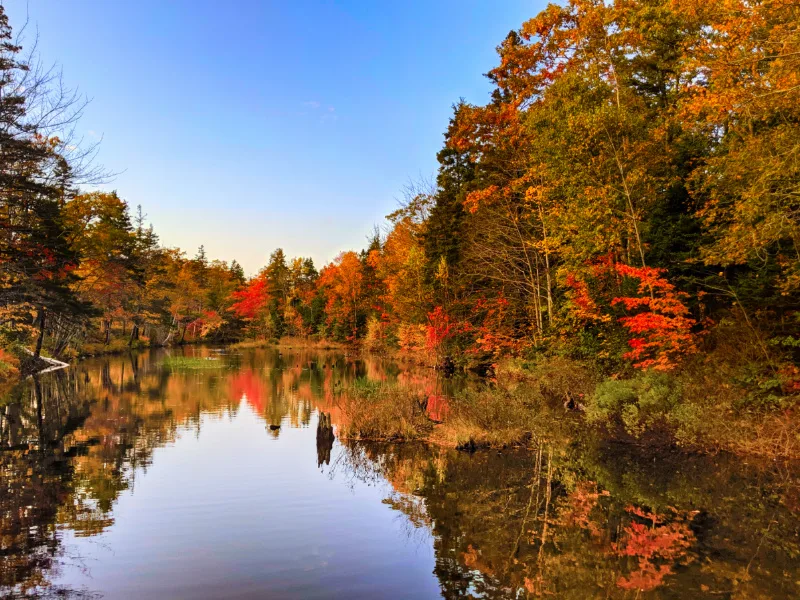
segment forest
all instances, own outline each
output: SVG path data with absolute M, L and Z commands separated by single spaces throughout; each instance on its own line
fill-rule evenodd
M 574 0 L 550 6 L 499 42 L 497 64 L 487 75 L 494 90 L 485 106 L 456 100 L 440 153 L 435 182 L 411 186 L 402 205 L 369 238 L 363 249 L 347 250 L 319 269 L 309 257 L 287 257 L 279 247 L 255 276 L 247 277 L 240 265 L 164 246 L 141 208 L 128 206 L 123 193 L 91 191 L 102 176 L 92 164 L 92 152 L 75 144 L 69 134 L 83 106 L 53 74 L 23 53 L 0 6 L 0 374 L 13 378 L 32 354 L 68 360 L 89 354 L 188 343 L 274 343 L 284 337 L 354 346 L 365 352 L 398 353 L 445 370 L 474 370 L 494 378 L 534 378 L 560 364 L 558 395 L 586 412 L 586 419 L 617 426 L 633 437 L 665 425 L 679 441 L 719 436 L 740 441 L 740 449 L 776 454 L 800 440 L 794 416 L 800 389 L 800 5 L 794 0 L 700 2 L 696 0 Z

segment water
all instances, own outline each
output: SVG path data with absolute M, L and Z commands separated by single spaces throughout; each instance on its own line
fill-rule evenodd
M 347 445 L 316 431 L 321 412 L 332 415 L 334 427 L 343 420 L 336 399 L 356 376 L 393 381 L 437 398 L 447 397 L 458 383 L 437 381 L 431 374 L 376 359 L 355 362 L 336 352 L 252 350 L 226 354 L 199 348 L 186 350 L 188 356 L 215 357 L 190 369 L 165 365 L 166 352 L 98 359 L 30 381 L 16 389 L 0 408 L 0 594 L 5 597 L 150 598 L 690 598 L 771 599 L 800 597 L 800 485 L 792 466 L 611 446 L 592 439 L 533 444 L 532 451 L 466 453 L 417 445 Z

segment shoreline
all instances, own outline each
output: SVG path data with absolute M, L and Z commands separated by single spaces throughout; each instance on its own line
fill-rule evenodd
M 631 433 L 613 412 L 599 417 L 590 400 L 608 387 L 618 387 L 629 382 L 602 377 L 581 363 L 550 358 L 535 366 L 511 359 L 500 362 L 494 378 L 479 378 L 485 385 L 476 390 L 465 390 L 445 399 L 452 411 L 445 420 L 430 419 L 420 406 L 424 399 L 411 389 L 350 389 L 344 412 L 356 413 L 356 431 L 341 428 L 343 440 L 399 443 L 417 440 L 433 445 L 467 451 L 507 449 L 513 447 L 526 447 L 530 439 L 575 437 L 588 431 L 608 442 L 651 449 L 676 448 L 682 451 L 707 455 L 724 452 L 740 456 L 784 460 L 800 460 L 800 430 L 791 411 L 768 411 L 735 415 L 710 411 L 698 419 L 704 427 L 687 436 L 675 422 L 669 422 L 670 415 L 660 416 Z M 271 349 L 351 352 L 350 358 L 376 357 L 396 361 L 409 367 L 422 367 L 438 372 L 420 358 L 399 351 L 378 353 L 341 344 L 285 338 L 278 342 L 266 341 L 225 344 L 225 349 Z M 80 354 L 68 362 L 42 356 L 38 368 L 32 371 L 21 369 L 3 378 L 2 384 L 13 384 L 28 377 L 66 368 L 87 359 L 153 350 L 160 347 L 139 345 L 132 348 L 110 347 L 103 353 Z M 679 403 L 690 402 L 688 395 L 700 382 L 695 372 L 681 374 L 684 381 Z M 204 342 L 191 341 L 166 348 L 179 349 L 186 346 L 209 345 Z M 713 408 L 713 397 L 705 402 Z M 588 412 L 581 402 L 591 404 Z

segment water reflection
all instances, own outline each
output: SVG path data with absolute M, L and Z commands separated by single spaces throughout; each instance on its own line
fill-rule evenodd
M 581 440 L 560 448 L 540 442 L 532 451 L 466 453 L 415 445 L 340 444 L 336 439 L 339 393 L 356 377 L 395 381 L 418 388 L 435 420 L 447 420 L 452 384 L 381 360 L 350 361 L 338 353 L 262 350 L 228 354 L 193 348 L 188 354 L 218 358 L 196 369 L 169 368 L 160 352 L 96 360 L 23 383 L 0 403 L 0 596 L 89 596 L 96 590 L 108 597 L 126 597 L 120 571 L 136 586 L 141 579 L 137 573 L 161 569 L 149 579 L 149 597 L 264 597 L 318 597 L 577 598 L 680 598 L 709 596 L 734 599 L 800 598 L 800 493 L 796 470 L 786 465 L 752 465 L 722 456 L 648 455 L 637 449 Z M 150 527 L 157 532 L 172 524 L 171 537 L 148 538 L 139 553 L 126 552 L 119 533 Z M 198 552 L 196 571 L 173 570 L 163 557 Z M 84 541 L 100 540 L 112 546 L 117 562 L 101 553 L 86 561 Z M 166 462 L 174 469 L 146 487 L 136 481 Z M 187 482 L 175 493 L 166 485 L 177 473 Z M 196 587 L 203 576 L 221 587 Z M 147 524 L 140 521 L 145 513 L 163 515 Z M 430 547 L 430 563 L 420 548 Z
M 629 448 L 602 447 L 560 450 L 541 444 L 535 452 L 467 453 L 416 446 L 362 445 L 348 447 L 336 467 L 365 481 L 386 478 L 393 488 L 386 501 L 417 526 L 432 529 L 436 554 L 436 572 L 445 598 L 518 598 L 522 597 L 591 598 L 664 598 L 717 597 L 741 599 L 800 598 L 798 482 L 789 470 L 744 465 L 736 459 L 693 457 L 676 454 L 644 457 Z
M 335 436 L 330 413 L 319 412 L 316 436 L 317 458 L 317 466 L 330 465 L 331 453 L 335 439 Z

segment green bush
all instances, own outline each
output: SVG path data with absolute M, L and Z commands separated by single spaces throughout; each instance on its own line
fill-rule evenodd
M 598 385 L 586 408 L 588 422 L 610 426 L 621 425 L 627 433 L 637 438 L 647 431 L 662 426 L 670 426 L 684 429 L 682 420 L 690 420 L 692 415 L 682 403 L 681 386 L 675 378 L 667 374 L 654 372 L 645 372 L 627 380 L 606 380 Z
M 764 365 L 752 362 L 745 364 L 735 376 L 734 383 L 747 392 L 732 405 L 737 412 L 753 412 L 758 413 L 769 412 L 784 409 L 794 404 L 794 399 L 783 394 L 782 389 L 785 382 L 780 376 L 769 371 Z

